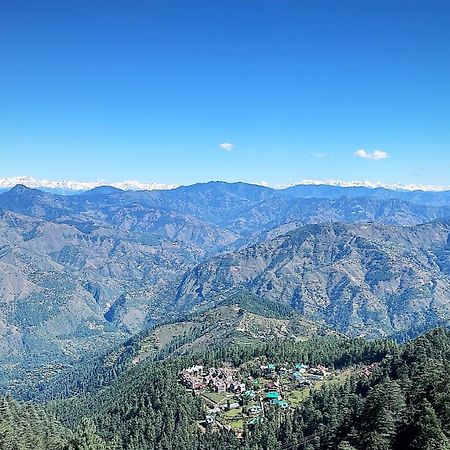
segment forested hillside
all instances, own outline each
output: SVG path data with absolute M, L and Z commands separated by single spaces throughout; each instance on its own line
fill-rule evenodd
M 341 368 L 363 362 L 371 363 L 382 359 L 393 345 L 386 343 L 371 343 L 366 341 L 335 337 L 313 339 L 304 343 L 291 343 L 280 341 L 275 343 L 256 346 L 245 346 L 217 347 L 205 352 L 195 352 L 158 364 L 147 362 L 131 369 L 110 386 L 84 399 L 75 398 L 55 403 L 51 408 L 62 422 L 70 428 L 78 425 L 83 416 L 92 416 L 99 430 L 103 430 L 105 439 L 119 438 L 126 449 L 162 448 L 175 449 L 202 448 L 203 442 L 202 433 L 196 430 L 194 423 L 204 417 L 200 399 L 184 389 L 178 382 L 177 375 L 180 369 L 194 363 L 200 363 L 211 366 L 226 361 L 237 367 L 261 357 L 267 358 L 277 361 L 292 360 L 303 360 L 309 363 L 320 363 Z M 228 433 L 218 435 L 213 438 L 223 439 Z
M 150 448 L 164 450 L 207 449 L 248 450 L 303 449 L 353 450 L 450 449 L 450 413 L 448 407 L 450 400 L 450 332 L 438 329 L 400 346 L 386 341 L 371 342 L 337 337 L 314 338 L 303 343 L 281 341 L 274 344 L 226 347 L 191 353 L 160 363 L 144 362 L 130 369 L 109 386 L 89 395 L 48 403 L 43 413 L 41 407 L 20 406 L 10 400 L 2 400 L 2 414 L 0 421 L 2 449 L 79 449 L 88 450 L 113 449 L 142 450 Z M 296 407 L 286 410 L 267 408 L 264 419 L 254 426 L 245 429 L 241 439 L 229 430 L 212 429 L 203 431 L 195 424 L 204 416 L 203 399 L 196 397 L 179 384 L 177 376 L 180 369 L 194 363 L 212 365 L 227 362 L 237 367 L 250 367 L 255 358 L 280 362 L 303 360 L 310 364 L 320 363 L 336 369 L 351 367 L 367 367 L 371 370 L 356 371 L 342 383 L 326 385 L 314 392 Z

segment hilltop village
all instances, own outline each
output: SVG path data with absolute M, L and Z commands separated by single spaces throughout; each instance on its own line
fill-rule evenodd
M 339 382 L 349 374 L 343 372 L 339 373 L 320 365 L 312 366 L 299 362 L 293 366 L 270 363 L 259 366 L 258 377 L 242 373 L 241 369 L 230 367 L 211 367 L 207 368 L 201 365 L 195 365 L 179 372 L 179 382 L 194 395 L 202 396 L 207 406 L 205 417 L 202 427 L 222 427 L 234 430 L 238 435 L 242 430 L 245 424 L 250 427 L 263 420 L 267 408 L 278 408 L 285 410 L 296 406 L 304 400 L 310 393 L 311 389 L 318 388 L 323 384 L 329 381 Z

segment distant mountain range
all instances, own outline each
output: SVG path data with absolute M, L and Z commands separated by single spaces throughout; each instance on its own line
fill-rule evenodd
M 60 194 L 74 194 L 94 189 L 98 187 L 109 186 L 122 190 L 161 190 L 174 189 L 181 186 L 174 184 L 166 184 L 154 182 L 143 182 L 132 180 L 115 182 L 110 184 L 100 181 L 53 180 L 43 179 L 39 179 L 29 176 L 16 176 L 14 177 L 0 177 L 0 192 L 7 190 L 19 184 L 29 187 Z M 441 192 L 450 191 L 450 186 L 436 185 L 412 184 L 392 184 L 379 182 L 365 181 L 318 180 L 305 179 L 295 183 L 275 186 L 275 188 L 280 190 L 298 186 L 303 187 L 348 188 L 376 190 L 384 190 L 404 192 Z M 260 185 L 268 186 L 267 182 Z
M 22 370 L 52 371 L 72 363 L 84 355 L 103 350 L 156 323 L 213 307 L 241 289 L 298 311 L 308 320 L 354 335 L 375 336 L 414 332 L 415 328 L 448 322 L 448 252 L 450 197 L 449 192 L 418 192 L 334 186 L 296 186 L 282 190 L 242 183 L 211 182 L 167 190 L 127 191 L 104 185 L 75 195 L 60 195 L 18 185 L 0 195 L 0 362 L 5 382 Z

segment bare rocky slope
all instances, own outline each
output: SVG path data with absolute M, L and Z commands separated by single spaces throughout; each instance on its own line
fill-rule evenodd
M 388 335 L 411 330 L 417 327 L 448 323 L 450 318 L 450 226 L 448 222 L 437 222 L 411 227 L 390 226 L 377 224 L 360 224 L 356 225 L 332 224 L 303 226 L 271 240 L 250 246 L 237 252 L 221 255 L 197 266 L 185 275 L 173 296 L 175 309 L 196 310 L 207 307 L 234 289 L 246 289 L 264 298 L 292 306 L 306 317 L 353 335 L 370 337 Z

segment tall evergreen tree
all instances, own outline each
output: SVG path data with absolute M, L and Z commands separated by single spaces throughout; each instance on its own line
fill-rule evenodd
M 424 399 L 422 405 L 420 412 L 417 417 L 416 424 L 416 432 L 411 447 L 418 450 L 450 450 L 450 442 L 443 432 L 441 426 L 441 424 L 432 406 L 428 400 Z
M 84 417 L 71 438 L 67 447 L 67 450 L 109 450 L 106 445 L 104 441 L 98 436 L 96 427 L 94 423 L 90 418 Z

